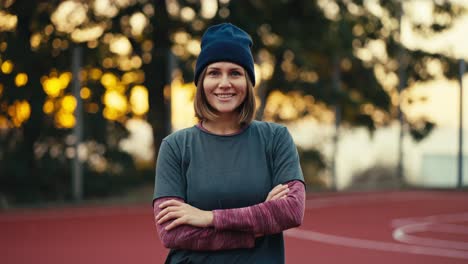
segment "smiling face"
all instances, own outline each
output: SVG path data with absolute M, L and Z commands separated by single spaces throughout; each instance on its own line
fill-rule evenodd
M 220 116 L 227 116 L 237 114 L 236 110 L 243 102 L 246 96 L 247 86 L 246 71 L 240 66 L 230 62 L 216 62 L 208 66 L 203 81 L 203 87 L 207 101 L 212 108 L 217 111 Z

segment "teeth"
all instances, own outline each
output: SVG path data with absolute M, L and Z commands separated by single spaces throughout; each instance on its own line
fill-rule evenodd
M 227 98 L 232 97 L 235 95 L 231 94 L 218 94 L 215 96 L 222 98 Z

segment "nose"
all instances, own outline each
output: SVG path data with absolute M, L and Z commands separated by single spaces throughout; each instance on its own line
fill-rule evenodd
M 223 75 L 222 78 L 221 78 L 218 86 L 220 87 L 218 88 L 230 88 L 232 86 L 230 80 L 229 81 L 229 76 L 225 75 Z

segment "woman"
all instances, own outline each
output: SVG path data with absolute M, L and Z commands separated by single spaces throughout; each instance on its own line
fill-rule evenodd
M 255 103 L 253 88 L 255 84 L 254 65 L 251 49 L 252 40 L 246 32 L 228 22 L 208 28 L 202 38 L 201 51 L 196 63 L 195 78 L 197 89 L 194 105 L 196 114 L 200 121 L 198 125 L 172 133 L 162 141 L 157 162 L 155 188 L 153 203 L 157 231 L 164 246 L 171 249 L 165 263 L 284 263 L 284 245 L 282 231 L 301 225 L 304 213 L 305 190 L 297 151 L 291 136 L 284 126 L 272 123 L 254 121 Z

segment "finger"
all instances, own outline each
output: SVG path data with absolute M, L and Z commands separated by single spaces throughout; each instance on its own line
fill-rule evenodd
M 160 204 L 159 207 L 160 208 L 162 209 L 163 208 L 170 206 L 177 206 L 182 204 L 184 203 L 176 200 L 171 200 L 173 199 L 166 201 Z
M 269 201 L 276 195 L 284 189 L 284 187 L 282 186 L 277 186 L 274 188 L 268 193 L 268 195 L 266 199 L 267 203 Z
M 282 184 L 279 184 L 275 186 L 270 192 L 272 192 L 280 190 L 284 188 L 286 186 Z
M 288 189 L 287 185 L 284 185 L 278 188 L 274 189 L 270 192 L 271 196 L 272 197 L 282 192 L 287 189 Z
M 289 188 L 287 184 L 280 184 L 276 186 L 269 192 L 269 193 L 266 199 L 266 201 L 268 201 L 270 200 L 276 195 L 282 191 Z
M 167 221 L 174 219 L 177 219 L 181 217 L 183 215 L 179 212 L 169 212 L 169 213 L 165 215 L 165 216 L 158 220 L 158 224 L 162 224 Z
M 289 189 L 286 189 L 278 193 L 273 196 L 272 195 L 272 200 L 275 200 L 287 195 L 289 191 Z
M 179 208 L 174 206 L 170 206 L 165 208 L 157 214 L 156 218 L 157 220 L 161 218 L 165 215 L 170 212 L 176 211 Z
M 267 197 L 267 200 L 271 199 L 273 196 L 277 194 L 283 190 L 287 188 L 287 185 L 283 185 L 282 184 L 275 186 L 269 193 Z
M 168 231 L 180 225 L 185 224 L 185 219 L 183 218 L 179 218 L 175 220 L 172 223 L 165 227 L 166 230 Z

